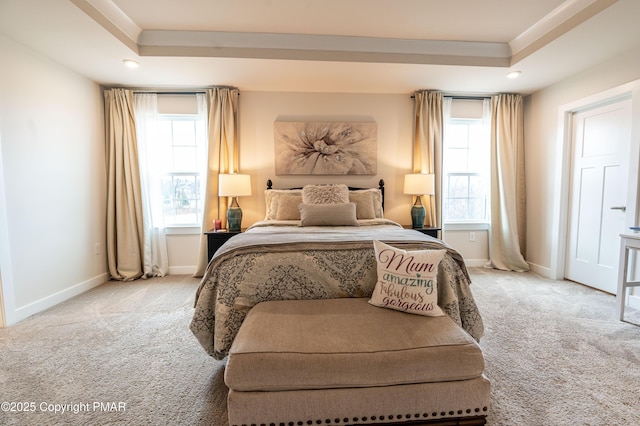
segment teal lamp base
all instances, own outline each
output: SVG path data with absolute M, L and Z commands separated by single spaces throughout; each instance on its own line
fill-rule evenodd
M 412 229 L 421 229 L 424 227 L 424 223 L 426 214 L 426 208 L 422 205 L 418 206 L 414 205 L 411 210 L 412 224 Z
M 411 207 L 412 227 L 414 229 L 421 229 L 424 227 L 424 223 L 426 215 L 426 210 L 421 201 L 421 196 L 417 194 L 415 204 Z
M 231 206 L 227 209 L 227 224 L 229 232 L 240 232 L 241 230 L 242 212 L 234 196 Z

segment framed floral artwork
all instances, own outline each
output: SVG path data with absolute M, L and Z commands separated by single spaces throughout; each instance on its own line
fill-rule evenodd
M 275 162 L 275 174 L 280 175 L 375 175 L 377 171 L 377 122 L 275 122 L 274 127 Z

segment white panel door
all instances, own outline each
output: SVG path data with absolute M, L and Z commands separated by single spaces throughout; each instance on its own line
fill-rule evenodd
M 627 200 L 628 169 L 631 139 L 631 100 L 625 100 L 574 114 L 572 172 L 568 244 L 565 278 L 611 293 L 616 294 L 620 234 L 625 231 L 625 215 Z

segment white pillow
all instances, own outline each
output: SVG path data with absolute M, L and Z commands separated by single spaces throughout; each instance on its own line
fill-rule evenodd
M 369 303 L 375 306 L 388 308 L 405 312 L 427 316 L 443 316 L 443 312 L 437 303 L 438 297 L 437 281 L 438 267 L 441 260 L 445 254 L 447 250 L 421 250 L 409 251 L 398 249 L 374 239 L 374 247 L 377 266 L 377 282 Z

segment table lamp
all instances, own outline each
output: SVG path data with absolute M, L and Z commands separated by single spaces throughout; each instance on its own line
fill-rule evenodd
M 228 230 L 231 232 L 240 232 L 241 229 L 242 213 L 237 201 L 237 197 L 242 196 L 251 196 L 251 186 L 250 175 L 244 174 L 219 174 L 219 196 L 224 197 L 232 197 L 232 201 L 227 211 L 227 216 Z
M 417 229 L 423 228 L 426 214 L 426 210 L 421 200 L 421 195 L 430 195 L 434 194 L 434 174 L 417 173 L 405 175 L 404 184 L 404 194 L 415 195 L 416 199 L 411 209 L 412 224 L 412 228 Z

